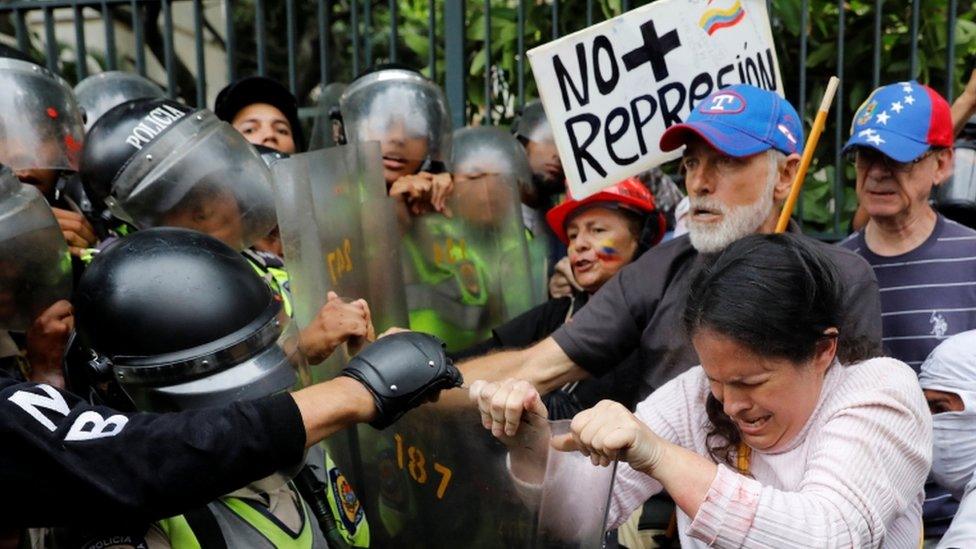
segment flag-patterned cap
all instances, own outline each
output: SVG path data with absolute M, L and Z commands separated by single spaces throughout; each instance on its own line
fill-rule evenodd
M 876 89 L 858 109 L 852 122 L 850 138 L 845 145 L 844 153 L 856 146 L 870 147 L 899 162 L 910 162 L 923 154 L 931 147 L 950 147 L 954 144 L 950 106 L 947 101 L 936 91 L 915 81 L 909 81 L 884 86 Z

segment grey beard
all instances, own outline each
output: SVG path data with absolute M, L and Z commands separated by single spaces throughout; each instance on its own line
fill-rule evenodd
M 712 197 L 690 197 L 691 211 L 699 207 L 723 212 L 722 220 L 716 225 L 696 223 L 691 215 L 686 222 L 692 246 L 701 253 L 717 253 L 739 238 L 755 233 L 768 217 L 773 207 L 773 193 L 776 180 L 771 176 L 768 180 L 763 193 L 757 201 L 749 205 L 729 207 Z

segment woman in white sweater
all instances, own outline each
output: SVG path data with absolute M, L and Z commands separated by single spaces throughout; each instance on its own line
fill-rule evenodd
M 932 428 L 927 406 L 912 369 L 895 359 L 881 358 L 843 364 L 836 359 L 839 330 L 845 325 L 833 265 L 800 237 L 788 235 L 753 235 L 733 243 L 695 277 L 685 310 L 685 327 L 703 363 L 659 388 L 633 412 L 608 400 L 575 416 L 570 433 L 551 442 L 559 450 L 580 452 L 599 465 L 620 461 L 612 494 L 608 528 L 618 525 L 652 494 L 664 489 L 677 501 L 682 547 L 919 547 L 923 485 L 931 463 Z M 484 425 L 505 442 L 517 430 L 522 412 L 547 413 L 535 389 L 525 381 L 509 380 L 499 383 L 476 382 L 471 389 L 472 398 L 478 401 Z M 511 448 L 512 471 L 518 478 L 523 468 L 517 448 Z M 571 486 L 573 471 L 564 471 L 566 484 Z

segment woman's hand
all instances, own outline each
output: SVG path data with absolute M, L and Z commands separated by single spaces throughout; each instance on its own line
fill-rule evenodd
M 549 416 L 538 392 L 532 384 L 526 381 L 510 378 L 500 382 L 475 381 L 469 389 L 469 398 L 478 405 L 484 427 L 491 430 L 493 435 L 504 442 L 506 438 L 514 437 L 517 433 L 524 412 L 531 412 L 544 418 Z
M 653 476 L 654 469 L 659 465 L 669 443 L 654 433 L 651 429 L 620 403 L 608 400 L 602 400 L 594 407 L 578 413 L 571 422 L 571 433 L 554 437 L 552 443 L 553 447 L 562 451 L 578 451 L 589 458 L 594 465 L 608 466 L 615 461 L 626 461 L 634 469 Z

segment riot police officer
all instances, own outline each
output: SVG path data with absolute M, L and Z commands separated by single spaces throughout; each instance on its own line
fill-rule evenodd
M 400 65 L 391 64 L 377 66 L 354 80 L 339 98 L 339 116 L 342 143 L 380 141 L 384 176 L 389 194 L 402 200 L 415 215 L 430 210 L 441 211 L 454 186 L 446 167 L 450 156 L 451 138 L 450 117 L 444 94 L 436 84 L 415 71 Z
M 88 76 L 79 82 L 74 88 L 74 93 L 78 103 L 84 115 L 85 125 L 85 131 L 89 130 L 101 116 L 116 106 L 131 100 L 149 98 L 164 98 L 165 94 L 161 88 L 150 80 L 137 74 L 120 71 L 108 71 Z
M 381 429 L 440 389 L 461 383 L 456 370 L 443 356 L 439 342 L 422 336 L 386 338 L 363 351 L 338 378 L 288 394 L 302 362 L 275 296 L 251 274 L 250 268 L 234 250 L 206 235 L 179 229 L 152 229 L 127 237 L 98 256 L 84 275 L 77 290 L 78 344 L 67 369 L 73 387 L 86 387 L 106 404 L 92 405 L 47 385 L 18 382 L 0 373 L 0 481 L 18 497 L 17 505 L 4 507 L 4 522 L 11 526 L 104 526 L 145 523 L 181 513 L 270 475 L 291 470 L 302 461 L 304 449 L 346 427 L 366 421 Z
M 445 340 L 451 351 L 467 347 L 488 336 L 492 326 L 506 321 L 541 301 L 541 280 L 533 285 L 519 196 L 520 190 L 532 185 L 527 164 L 517 141 L 504 131 L 493 128 L 467 128 L 456 131 L 451 161 L 455 189 L 447 204 L 454 216 L 450 219 L 437 215 L 425 215 L 415 220 L 404 239 L 403 262 L 411 329 L 434 334 Z
M 272 176 L 261 154 L 232 127 L 205 109 L 195 110 L 171 100 L 133 100 L 110 110 L 92 127 L 82 153 L 80 175 L 93 200 L 103 201 L 115 215 L 141 229 L 158 226 L 184 227 L 207 233 L 242 251 L 267 234 L 276 223 Z M 302 340 L 303 350 L 312 363 L 322 362 L 337 346 L 350 337 L 370 338 L 368 309 L 363 302 L 353 311 L 338 302 L 326 305 L 316 322 L 305 328 L 306 333 Z M 280 293 L 290 315 L 291 305 L 285 282 L 267 263 L 247 254 L 255 271 Z M 337 320 L 340 315 L 351 327 L 337 334 L 331 327 L 330 319 Z
M 342 82 L 333 82 L 322 86 L 316 104 L 317 112 L 312 126 L 308 149 L 313 150 L 333 147 L 341 141 L 339 134 L 340 127 L 337 120 L 339 111 L 339 100 L 342 94 L 349 85 Z
M 83 116 L 70 87 L 64 80 L 47 69 L 36 64 L 21 52 L 5 47 L 0 52 L 0 81 L 4 81 L 4 92 L 0 98 L 0 163 L 12 169 L 21 181 L 36 186 L 51 205 L 72 255 L 80 256 L 83 250 L 97 243 L 99 229 L 88 220 L 96 213 L 73 174 L 77 169 L 84 137 Z

